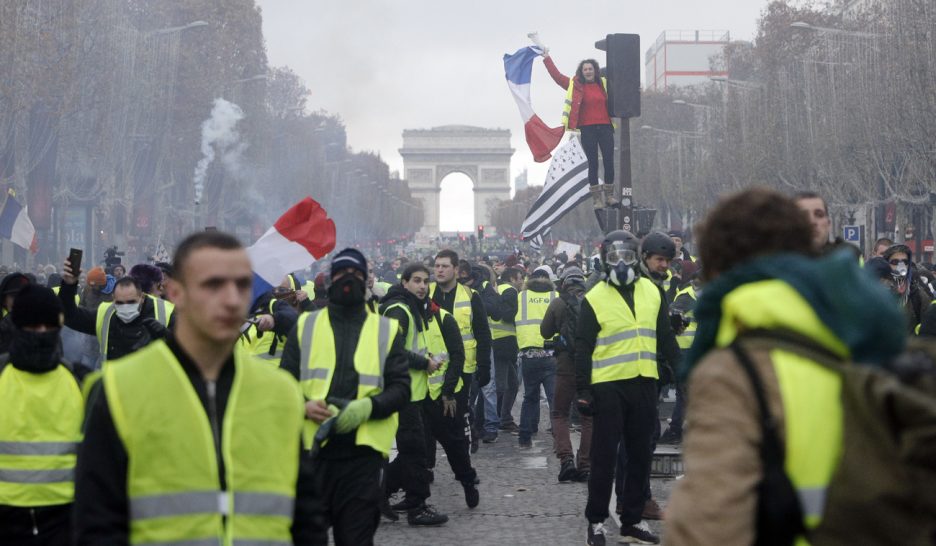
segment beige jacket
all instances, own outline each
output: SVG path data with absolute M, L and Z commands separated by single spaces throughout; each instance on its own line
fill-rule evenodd
M 692 546 L 722 545 L 745 546 L 754 542 L 757 501 L 756 488 L 762 476 L 759 448 L 762 436 L 757 400 L 747 375 L 729 349 L 712 350 L 697 366 L 690 377 L 683 449 L 685 476 L 678 483 L 666 509 L 664 544 Z M 782 402 L 778 381 L 766 349 L 747 347 L 763 383 L 771 412 L 777 420 L 778 433 L 782 442 L 784 427 Z

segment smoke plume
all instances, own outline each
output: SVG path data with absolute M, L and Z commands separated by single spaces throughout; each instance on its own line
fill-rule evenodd
M 217 98 L 214 102 L 210 117 L 202 123 L 201 149 L 204 157 L 196 165 L 194 174 L 195 204 L 200 204 L 204 190 L 206 175 L 209 167 L 219 152 L 225 167 L 229 169 L 235 168 L 239 163 L 241 154 L 246 147 L 245 143 L 240 142 L 240 135 L 236 128 L 237 123 L 244 118 L 244 112 L 240 107 L 222 98 Z

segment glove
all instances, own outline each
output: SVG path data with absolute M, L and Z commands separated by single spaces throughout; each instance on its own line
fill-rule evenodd
M 372 399 L 366 396 L 365 398 L 353 400 L 339 413 L 335 427 L 336 432 L 340 434 L 345 434 L 356 429 L 364 423 L 370 417 L 372 410 Z
M 450 417 L 454 418 L 456 414 L 457 409 L 457 405 L 456 400 L 447 398 L 448 397 L 441 397 L 443 409 L 443 417 Z
M 490 369 L 489 367 L 481 367 L 479 366 L 476 372 L 476 377 L 478 384 L 478 386 L 482 388 L 489 384 L 491 380 Z
M 595 411 L 593 397 L 590 392 L 580 392 L 577 397 L 577 401 L 576 402 L 579 413 L 584 416 L 591 417 L 595 415 Z

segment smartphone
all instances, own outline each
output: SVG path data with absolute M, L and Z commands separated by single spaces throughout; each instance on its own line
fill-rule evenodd
M 68 257 L 73 275 L 76 277 L 80 274 L 81 270 L 81 263 L 83 255 L 83 250 L 74 248 L 71 248 Z

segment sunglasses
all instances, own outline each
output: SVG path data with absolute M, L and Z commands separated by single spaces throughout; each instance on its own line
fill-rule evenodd
M 889 261 L 889 265 L 896 266 L 901 264 L 908 265 L 909 261 L 905 259 L 904 260 L 894 259 L 893 259 Z

